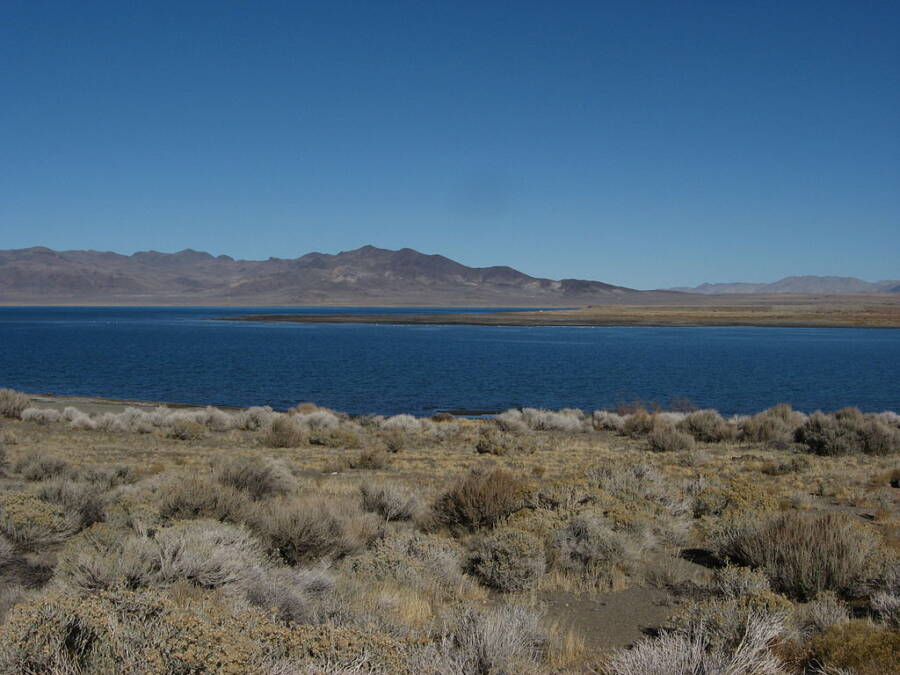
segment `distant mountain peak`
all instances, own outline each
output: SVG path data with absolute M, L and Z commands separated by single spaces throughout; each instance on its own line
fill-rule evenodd
M 786 293 L 809 294 L 848 294 L 898 292 L 894 288 L 900 285 L 900 281 L 890 280 L 875 282 L 867 282 L 854 277 L 807 275 L 789 276 L 772 283 L 754 283 L 742 282 L 720 283 L 704 283 L 695 287 L 676 287 L 668 290 L 690 293 L 709 294 L 744 293 Z
M 272 257 L 261 261 L 238 260 L 188 248 L 171 254 L 152 250 L 136 252 L 130 256 L 92 251 L 66 251 L 64 256 L 43 246 L 16 251 L 0 251 L 0 302 L 34 304 L 72 303 L 175 304 L 360 304 L 560 306 L 601 301 L 612 294 L 643 293 L 601 282 L 569 279 L 561 281 L 533 277 L 507 266 L 469 267 L 439 254 L 426 254 L 407 247 L 395 251 L 368 244 L 356 249 L 335 254 L 311 253 L 295 258 Z

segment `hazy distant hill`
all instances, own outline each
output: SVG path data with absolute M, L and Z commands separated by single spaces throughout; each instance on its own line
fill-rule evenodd
M 681 287 L 669 289 L 675 291 L 710 295 L 715 294 L 748 293 L 787 293 L 810 294 L 846 294 L 869 293 L 891 293 L 900 292 L 900 280 L 892 280 L 876 282 L 868 282 L 852 277 L 818 276 L 791 276 L 772 283 L 705 283 L 695 287 Z
M 367 246 L 335 255 L 312 253 L 293 259 L 270 258 L 264 261 L 247 261 L 190 250 L 175 253 L 141 252 L 129 256 L 108 252 L 84 251 L 54 251 L 45 247 L 0 251 L 0 302 L 8 304 L 201 304 L 244 305 L 281 304 L 380 304 L 558 306 L 604 302 L 613 297 L 639 295 L 645 293 L 600 282 L 566 279 L 559 281 L 532 277 L 509 267 L 470 268 L 440 255 L 426 255 L 410 249 L 394 251 Z

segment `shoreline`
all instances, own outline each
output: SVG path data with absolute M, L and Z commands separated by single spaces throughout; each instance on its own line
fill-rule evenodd
M 900 329 L 900 307 L 854 308 L 813 308 L 758 306 L 734 307 L 604 306 L 573 310 L 556 310 L 494 313 L 332 315 L 307 314 L 259 314 L 236 317 L 222 317 L 214 320 L 265 323 L 304 323 L 456 326 L 539 327 L 567 326 L 576 327 L 770 327 L 793 328 L 869 328 Z

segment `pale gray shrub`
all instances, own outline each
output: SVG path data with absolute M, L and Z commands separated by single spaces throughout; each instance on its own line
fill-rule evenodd
M 877 535 L 843 514 L 790 512 L 758 520 L 750 520 L 736 526 L 725 528 L 714 535 L 714 544 L 721 556 L 749 566 L 762 568 L 776 589 L 800 600 L 814 598 L 819 592 L 829 590 L 841 593 L 850 593 L 859 583 L 874 575 L 880 553 L 880 543 Z
M 40 499 L 63 507 L 68 518 L 76 530 L 80 530 L 105 519 L 104 512 L 107 501 L 105 494 L 93 483 L 62 478 L 55 478 L 40 484 L 36 494 Z
M 387 521 L 414 520 L 422 513 L 423 504 L 417 493 L 402 484 L 390 482 L 381 482 L 377 483 L 364 483 L 359 486 L 362 498 L 362 506 L 364 510 L 377 513 Z
M 883 591 L 878 591 L 871 596 L 870 601 L 870 606 L 875 616 L 880 620 L 896 628 L 900 628 L 900 594 Z
M 495 531 L 478 539 L 473 546 L 469 562 L 469 570 L 486 585 L 502 592 L 518 592 L 534 587 L 545 573 L 545 558 L 543 543 L 532 534 L 515 529 L 504 529 Z
M 535 667 L 542 660 L 550 640 L 541 622 L 542 616 L 532 608 L 516 605 L 507 605 L 495 609 L 479 610 L 471 609 L 464 612 L 450 633 L 442 640 L 441 654 L 458 669 L 450 672 L 475 673 L 485 675 L 489 673 L 510 673 L 526 671 Z
M 719 594 L 731 599 L 740 598 L 755 593 L 771 590 L 769 581 L 765 574 L 760 571 L 745 567 L 730 565 L 724 567 L 714 571 L 712 583 L 713 587 Z
M 272 551 L 280 556 L 286 563 L 294 565 L 326 558 L 337 559 L 361 549 L 376 532 L 379 526 L 371 521 L 375 515 L 362 513 L 356 502 L 333 497 L 325 498 L 321 495 L 309 495 L 301 498 L 289 499 L 281 498 L 262 503 L 250 521 L 252 526 Z
M 27 480 L 36 481 L 52 478 L 71 472 L 71 465 L 61 457 L 38 450 L 22 456 L 17 460 L 13 468 Z
M 637 553 L 634 544 L 623 534 L 612 530 L 608 521 L 598 514 L 588 513 L 573 517 L 564 528 L 554 532 L 551 545 L 556 566 L 562 569 L 591 576 L 604 572 L 614 566 L 624 564 Z
M 594 430 L 603 430 L 612 431 L 618 433 L 623 433 L 625 426 L 625 421 L 624 417 L 614 412 L 603 410 L 598 410 L 593 413 L 592 418 L 592 422 Z
M 532 408 L 524 408 L 522 412 L 523 420 L 531 429 L 545 431 L 560 431 L 577 432 L 583 430 L 582 418 L 583 412 L 569 409 L 557 412 Z
M 720 650 L 712 648 L 702 630 L 692 633 L 661 631 L 659 637 L 641 639 L 632 649 L 619 651 L 606 665 L 604 671 L 608 675 L 785 675 L 789 672 L 770 649 L 770 645 L 779 638 L 784 629 L 783 617 L 764 613 L 751 613 L 748 617 L 742 638 L 734 649 Z
M 381 428 L 387 431 L 396 431 L 410 433 L 421 433 L 430 431 L 434 424 L 429 420 L 424 418 L 420 419 L 408 414 L 400 414 L 388 418 L 380 424 Z
M 654 416 L 657 421 L 673 425 L 677 425 L 681 423 L 689 416 L 688 413 L 669 411 L 662 411 L 655 414 Z
M 793 617 L 794 622 L 806 640 L 831 626 L 849 621 L 851 617 L 848 607 L 832 592 L 822 592 L 811 602 L 804 604 L 798 605 Z
M 515 409 L 510 409 L 494 417 L 494 423 L 504 431 L 513 432 L 525 432 L 529 430 L 528 424 L 525 422 L 522 411 Z
M 39 408 L 29 407 L 22 411 L 20 417 L 24 421 L 28 421 L 43 425 L 61 422 L 63 418 L 61 411 L 50 408 Z
M 326 618 L 323 614 L 329 610 L 321 605 L 326 595 L 333 593 L 335 586 L 335 579 L 324 571 L 293 568 L 283 568 L 257 567 L 247 572 L 235 588 L 244 600 L 250 604 L 274 612 L 277 617 L 285 622 L 310 624 L 317 623 Z
M 72 411 L 65 416 L 69 419 L 69 428 L 76 430 L 93 430 L 97 429 L 97 423 L 90 415 L 73 408 L 66 408 L 64 412 Z
M 217 473 L 217 479 L 222 483 L 246 492 L 256 501 L 270 496 L 287 495 L 296 490 L 296 481 L 288 468 L 283 462 L 269 458 L 258 458 L 257 457 L 238 457 L 226 460 Z
M 900 414 L 893 411 L 886 411 L 873 415 L 876 419 L 889 426 L 900 428 Z
M 112 539 L 106 536 L 94 536 L 92 530 L 87 530 L 79 539 L 68 542 L 61 553 L 54 574 L 57 583 L 83 591 L 93 591 L 123 586 L 129 588 L 149 587 L 158 584 L 161 562 L 158 553 L 158 548 L 152 540 L 143 536 L 118 536 Z
M 337 430 L 341 425 L 341 421 L 339 417 L 331 411 L 323 409 L 319 409 L 309 413 L 297 413 L 292 416 L 298 423 L 311 430 Z
M 11 561 L 15 556 L 15 547 L 4 534 L 0 534 L 0 568 Z
M 204 409 L 204 421 L 206 425 L 210 430 L 218 432 L 225 432 L 237 428 L 237 421 L 236 417 L 215 407 L 209 406 Z
M 154 539 L 160 561 L 158 577 L 160 583 L 165 584 L 183 579 L 201 587 L 213 588 L 238 582 L 245 578 L 249 570 L 267 563 L 260 542 L 244 527 L 213 521 L 187 521 L 159 530 Z
M 427 590 L 436 587 L 446 594 L 454 596 L 461 590 L 472 586 L 471 579 L 463 574 L 462 553 L 458 543 L 454 540 L 439 536 L 410 532 L 395 532 L 375 542 L 371 548 L 347 561 L 355 576 L 369 577 L 376 580 L 398 583 L 421 590 Z
M 0 417 L 18 419 L 24 410 L 29 407 L 31 400 L 29 396 L 12 389 L 4 388 L 0 390 Z
M 272 408 L 268 406 L 261 407 L 254 406 L 239 412 L 235 415 L 235 422 L 236 428 L 249 431 L 264 430 L 270 428 L 274 419 L 277 414 L 273 412 Z

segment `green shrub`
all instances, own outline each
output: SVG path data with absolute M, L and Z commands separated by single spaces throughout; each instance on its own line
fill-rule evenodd
M 495 525 L 498 521 L 521 509 L 525 504 L 526 486 L 523 481 L 505 469 L 493 467 L 476 467 L 458 479 L 452 487 L 441 495 L 434 504 L 433 510 L 435 517 L 438 521 L 451 527 L 460 527 L 472 530 Z
M 720 534 L 716 542 L 722 555 L 741 564 L 762 568 L 776 589 L 798 600 L 810 600 L 824 590 L 846 594 L 875 571 L 879 556 L 879 542 L 876 534 L 843 514 L 791 512 L 764 519 L 751 521 Z
M 486 585 L 502 592 L 519 592 L 536 586 L 545 572 L 544 550 L 541 541 L 534 536 L 520 530 L 509 529 L 496 531 L 477 540 L 473 547 L 469 562 L 469 570 Z

